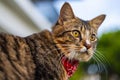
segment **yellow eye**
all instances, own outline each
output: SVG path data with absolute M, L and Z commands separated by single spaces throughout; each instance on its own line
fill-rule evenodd
M 79 35 L 79 31 L 73 31 L 72 33 L 74 37 L 78 37 Z
M 95 34 L 92 34 L 90 38 L 91 41 L 95 41 L 96 39 L 96 38 Z

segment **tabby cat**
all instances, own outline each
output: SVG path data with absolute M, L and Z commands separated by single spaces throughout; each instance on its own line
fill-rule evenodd
M 87 21 L 82 20 L 75 16 L 70 5 L 66 2 L 62 7 L 61 9 L 59 18 L 57 22 L 53 27 L 51 32 L 47 30 L 45 30 L 39 33 L 35 33 L 35 34 L 25 37 L 20 37 L 4 33 L 0 33 L 0 80 L 68 80 L 70 76 L 74 73 L 77 68 L 79 62 L 84 61 L 88 61 L 93 55 L 97 42 L 97 31 L 100 25 L 104 20 L 105 19 L 105 15 L 101 15 L 91 20 Z

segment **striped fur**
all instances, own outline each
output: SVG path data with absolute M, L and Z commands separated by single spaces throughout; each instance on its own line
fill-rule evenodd
M 49 31 L 43 31 L 43 32 L 35 34 L 34 34 L 31 36 L 30 36 L 23 38 L 16 36 L 11 35 L 3 33 L 0 34 L 0 80 L 64 80 L 64 75 L 65 77 L 64 70 L 59 60 L 60 52 L 57 48 L 55 44 L 53 42 L 51 34 Z
M 96 36 L 98 28 L 103 21 L 105 17 L 105 15 L 101 15 L 89 21 L 85 21 L 80 19 L 76 17 L 75 16 L 70 5 L 67 3 L 65 3 L 61 9 L 59 18 L 56 24 L 52 29 L 52 32 L 45 30 L 39 33 L 34 34 L 26 37 L 21 37 L 15 36 L 8 34 L 4 33 L 0 33 L 0 80 L 68 80 L 68 76 L 61 61 L 62 56 L 69 57 L 67 58 L 71 60 L 74 59 L 81 61 L 87 61 L 91 58 L 96 47 L 97 42 L 97 38 Z M 78 32 L 77 38 L 74 34 L 73 36 L 74 32 Z

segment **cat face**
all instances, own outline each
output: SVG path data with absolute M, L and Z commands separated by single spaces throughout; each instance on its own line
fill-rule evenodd
M 105 17 L 105 15 L 101 15 L 91 20 L 87 21 L 82 20 L 74 16 L 74 14 L 71 7 L 68 3 L 65 3 L 62 8 L 60 12 L 60 15 L 58 21 L 54 27 L 53 26 L 53 31 L 54 41 L 58 47 L 60 50 L 61 48 L 62 54 L 63 52 L 65 56 L 70 59 L 75 59 L 81 61 L 88 61 L 92 56 L 95 50 L 97 42 L 97 32 L 98 28 L 103 21 Z

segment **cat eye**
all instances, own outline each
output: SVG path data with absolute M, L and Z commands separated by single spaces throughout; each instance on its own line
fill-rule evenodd
M 74 37 L 78 37 L 80 35 L 79 31 L 75 30 L 73 31 L 72 32 L 72 33 Z
M 91 41 L 95 41 L 96 39 L 96 35 L 94 34 L 92 34 L 90 38 Z

